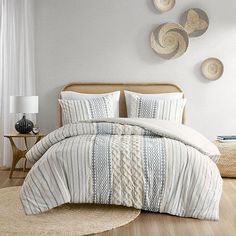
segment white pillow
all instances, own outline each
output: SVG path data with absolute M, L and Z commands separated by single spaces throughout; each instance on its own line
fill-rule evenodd
M 65 100 L 59 99 L 59 102 L 61 106 L 62 110 L 62 121 L 63 125 L 72 123 L 76 123 L 80 121 L 99 118 L 113 118 L 114 116 L 113 103 L 113 97 L 114 96 L 110 95 L 109 96 L 99 97 L 90 99 L 76 100 Z
M 173 99 L 164 99 L 166 100 L 143 98 L 145 97 L 138 97 L 134 95 L 132 96 L 131 97 L 131 112 L 130 117 L 133 118 L 151 118 L 156 119 L 167 120 L 178 123 L 182 123 L 183 114 L 184 108 L 186 104 L 186 99 L 181 98 Z
M 61 94 L 61 99 L 64 100 L 79 100 L 95 98 L 102 97 L 109 95 L 112 95 L 113 97 L 113 108 L 115 117 L 119 117 L 119 107 L 120 91 L 110 92 L 112 93 L 96 94 L 89 94 L 81 93 L 70 91 L 62 91 Z
M 137 93 L 125 90 L 124 93 L 125 93 L 125 97 L 126 103 L 127 113 L 128 117 L 130 117 L 131 111 L 131 99 L 132 95 L 135 95 L 136 97 L 140 97 L 152 99 L 172 99 L 183 98 L 183 93 L 179 92 L 173 93 L 169 93 L 151 94 L 145 94 Z

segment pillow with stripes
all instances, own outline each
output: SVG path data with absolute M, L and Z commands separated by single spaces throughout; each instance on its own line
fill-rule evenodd
M 66 100 L 77 100 L 92 99 L 94 98 L 107 96 L 112 95 L 113 97 L 113 106 L 115 117 L 119 117 L 119 105 L 120 95 L 120 91 L 110 92 L 112 93 L 94 94 L 90 94 L 80 93 L 72 91 L 62 91 L 61 94 L 61 99 Z
M 126 90 L 124 90 L 126 104 L 127 112 L 128 116 L 130 116 L 131 110 L 131 100 L 132 96 L 142 97 L 142 98 L 158 100 L 167 100 L 172 99 L 183 98 L 183 93 L 181 92 L 166 93 L 150 94 L 145 94 L 133 92 Z
M 133 95 L 131 98 L 131 113 L 129 117 L 132 118 L 151 118 L 156 119 L 167 120 L 178 123 L 182 123 L 182 120 L 184 108 L 186 104 L 186 99 L 181 98 L 171 99 L 150 99 Z
M 109 96 L 99 97 L 91 99 L 77 100 L 63 100 L 59 99 L 59 102 L 62 109 L 62 121 L 63 125 L 91 119 L 102 118 L 110 118 L 114 117 L 113 101 L 113 97 L 114 96 L 110 95 Z

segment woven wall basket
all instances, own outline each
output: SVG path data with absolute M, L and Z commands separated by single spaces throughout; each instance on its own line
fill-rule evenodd
M 181 18 L 181 24 L 184 28 L 190 37 L 196 37 L 200 36 L 206 32 L 208 28 L 209 24 L 209 19 L 207 15 L 203 10 L 197 8 L 193 8 L 184 12 Z
M 216 58 L 208 58 L 203 62 L 201 67 L 202 73 L 205 78 L 209 80 L 216 80 L 220 78 L 222 76 L 224 69 L 223 63 L 220 60 Z
M 161 12 L 165 12 L 171 10 L 175 5 L 175 0 L 153 0 L 153 2 L 157 10 Z
M 151 46 L 154 51 L 161 57 L 164 59 L 172 59 L 177 58 L 184 54 L 186 51 L 188 47 L 189 43 L 189 39 L 187 34 L 183 27 L 181 25 L 174 23 L 166 23 L 157 27 L 151 34 Z

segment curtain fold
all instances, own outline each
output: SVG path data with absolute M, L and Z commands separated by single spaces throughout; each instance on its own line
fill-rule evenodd
M 35 95 L 35 70 L 34 47 L 34 0 L 0 0 L 0 167 L 10 167 L 11 161 L 11 154 L 9 141 L 3 138 L 3 135 L 9 133 L 14 132 L 14 124 L 21 116 L 21 114 L 9 114 L 9 99 L 10 95 Z M 27 117 L 34 119 L 34 116 Z

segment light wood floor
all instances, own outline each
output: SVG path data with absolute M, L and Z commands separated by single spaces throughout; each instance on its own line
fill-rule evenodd
M 236 179 L 224 179 L 224 188 L 222 197 L 220 205 L 220 220 L 215 222 L 209 221 L 203 221 L 195 219 L 183 218 L 172 216 L 166 214 L 162 214 L 142 212 L 140 216 L 136 220 L 131 223 L 127 225 L 104 233 L 98 234 L 100 236 L 168 236 L 183 236 L 187 235 L 194 236 L 236 236 Z M 12 186 L 22 185 L 23 181 L 24 173 L 19 171 L 14 172 L 14 176 L 17 178 L 8 179 L 9 171 L 0 171 L 0 188 Z

